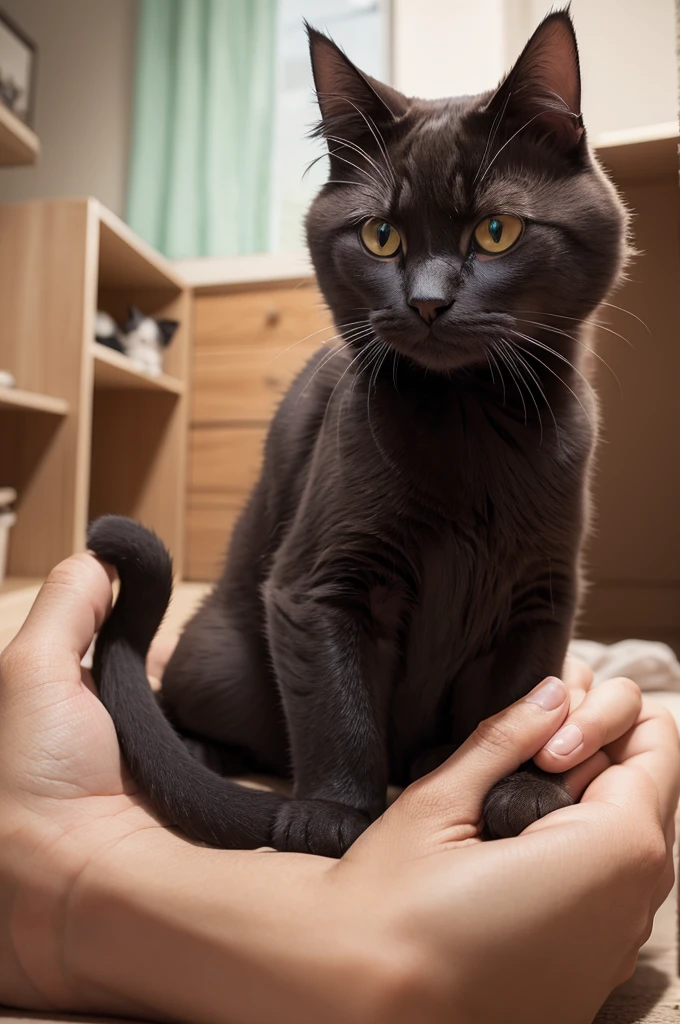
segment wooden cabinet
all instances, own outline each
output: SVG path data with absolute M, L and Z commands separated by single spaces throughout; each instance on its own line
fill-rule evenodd
M 218 575 L 232 527 L 258 475 L 265 436 L 271 416 L 286 389 L 314 350 L 333 336 L 332 320 L 312 279 L 237 287 L 222 294 L 197 295 L 195 306 L 195 336 L 193 354 L 193 392 L 190 433 L 185 576 L 190 579 L 214 579 Z
M 7 607 L 34 593 L 36 585 L 57 562 L 85 546 L 87 520 L 103 513 L 125 513 L 153 528 L 172 551 L 178 575 L 183 564 L 187 388 L 192 296 L 172 266 L 94 199 L 59 199 L 0 205 L 0 367 L 15 376 L 17 388 L 0 388 L 0 483 L 17 489 L 17 522 L 10 534 L 8 578 L 0 589 L 0 621 Z M 128 358 L 94 342 L 94 320 L 97 307 L 122 320 L 133 303 L 147 314 L 177 319 L 180 324 L 167 354 L 165 374 L 153 379 L 136 370 Z

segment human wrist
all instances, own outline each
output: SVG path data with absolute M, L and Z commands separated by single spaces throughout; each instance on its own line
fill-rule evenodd
M 413 1020 L 402 1012 L 406 1004 L 421 1006 L 422 976 L 415 949 L 394 937 L 377 903 L 389 904 L 387 885 L 383 899 L 373 901 L 364 878 L 338 871 L 336 863 L 301 855 L 213 850 L 193 845 L 166 831 L 133 835 L 83 872 L 70 904 L 70 924 L 64 951 L 70 978 L 90 1010 L 211 1022 L 227 1019 L 233 1024 L 248 1024 L 276 1018 L 303 1024 L 375 1024 Z M 423 1012 L 418 1018 L 424 1022 L 439 1020 Z

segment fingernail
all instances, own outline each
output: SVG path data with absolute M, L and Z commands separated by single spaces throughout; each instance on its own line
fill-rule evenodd
M 554 710 L 560 707 L 567 697 L 567 691 L 563 682 L 556 677 L 549 677 L 540 684 L 526 697 L 526 701 L 532 703 L 536 704 L 546 711 Z
M 554 735 L 554 736 L 546 745 L 546 749 L 552 753 L 563 756 L 570 754 L 580 746 L 584 742 L 584 737 L 580 728 L 574 724 L 568 724 Z

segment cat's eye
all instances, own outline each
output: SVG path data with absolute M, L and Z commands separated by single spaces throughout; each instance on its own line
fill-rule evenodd
M 523 229 L 523 223 L 519 218 L 512 215 L 495 215 L 485 218 L 476 227 L 474 233 L 475 246 L 479 252 L 490 255 L 500 254 L 507 251 L 519 238 Z
M 398 231 L 390 224 L 377 218 L 371 218 L 362 224 L 360 232 L 361 240 L 370 253 L 379 257 L 388 258 L 397 255 L 401 247 L 401 238 Z

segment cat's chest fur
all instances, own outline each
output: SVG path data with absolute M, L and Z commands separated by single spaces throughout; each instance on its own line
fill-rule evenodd
M 372 469 L 365 477 L 364 490 L 373 495 L 372 507 L 388 510 L 388 520 L 397 510 L 417 568 L 417 586 L 400 640 L 400 651 L 391 699 L 390 744 L 395 762 L 411 751 L 451 741 L 449 710 L 456 690 L 471 673 L 482 676 L 491 663 L 495 648 L 509 626 L 516 592 L 532 572 L 549 571 L 561 534 L 570 535 L 581 517 L 586 463 L 590 442 L 588 431 L 568 447 L 554 430 L 520 416 L 482 395 L 450 390 L 424 407 L 409 409 L 409 416 L 390 393 L 374 401 L 371 425 Z M 381 523 L 373 523 L 376 539 L 381 535 Z

